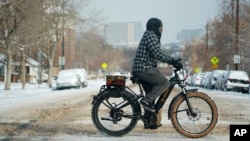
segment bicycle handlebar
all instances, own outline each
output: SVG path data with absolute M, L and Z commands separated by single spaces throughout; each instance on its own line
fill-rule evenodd
M 180 71 L 178 70 L 184 69 L 183 66 L 182 62 L 180 61 L 183 59 L 179 58 L 175 60 L 174 61 L 174 62 L 178 62 L 179 64 L 177 66 L 179 67 L 177 67 L 174 65 L 173 65 L 175 69 L 175 71 Z

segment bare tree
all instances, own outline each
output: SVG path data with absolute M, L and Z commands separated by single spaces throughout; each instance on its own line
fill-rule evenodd
M 217 55 L 220 59 L 220 68 L 222 69 L 226 69 L 226 66 L 230 66 L 230 69 L 234 69 L 234 62 L 233 57 L 236 53 L 236 48 L 235 44 L 236 40 L 236 36 L 238 36 L 237 40 L 238 40 L 239 44 L 238 49 L 238 54 L 241 55 L 241 62 L 239 68 L 247 71 L 250 72 L 249 68 L 246 67 L 249 65 L 244 65 L 247 63 L 249 51 L 249 37 L 250 35 L 248 31 L 249 31 L 249 17 L 250 19 L 249 10 L 250 5 L 249 1 L 243 0 L 240 1 L 239 23 L 239 35 L 236 35 L 236 2 L 235 0 L 227 1 L 226 0 L 222 2 L 221 6 L 221 10 L 220 17 L 217 18 L 213 20 L 211 25 L 210 32 L 211 34 L 209 35 L 212 43 L 211 49 L 211 53 Z
M 50 0 L 28 1 L 22 0 L 18 1 L 14 0 L 8 0 L 0 5 L 1 10 L 0 17 L 0 50 L 7 56 L 6 60 L 7 68 L 7 72 L 5 88 L 6 90 L 10 89 L 10 84 L 12 68 L 13 56 L 15 54 L 17 54 L 16 58 L 21 59 L 16 61 L 20 63 L 21 76 L 21 80 L 23 83 L 23 89 L 25 82 L 25 68 L 24 66 L 26 62 L 25 59 L 30 56 L 34 58 L 37 51 L 43 52 L 44 56 L 47 61 L 49 70 L 49 77 L 48 84 L 51 85 L 51 70 L 55 57 L 54 57 L 58 46 L 61 44 L 62 35 L 65 33 L 62 31 L 63 25 L 67 28 L 75 28 L 77 23 L 83 23 L 85 24 L 92 19 L 90 18 L 97 19 L 92 21 L 97 21 L 98 17 L 81 17 L 79 13 L 81 9 L 88 5 L 88 0 L 74 0 L 70 1 L 64 0 Z M 92 14 L 97 15 L 96 12 L 92 12 Z
M 98 34 L 100 31 L 95 28 L 96 29 L 91 29 L 87 32 L 83 32 L 78 36 L 77 41 L 77 50 L 76 48 L 78 62 L 80 63 L 80 67 L 84 67 L 85 68 L 90 72 L 96 72 L 96 71 L 101 69 L 101 64 L 104 62 L 108 64 L 108 70 L 106 71 L 116 71 L 122 69 L 131 68 L 131 65 L 130 67 L 126 66 L 129 65 L 130 59 L 125 57 L 124 50 L 117 49 L 106 43 L 103 37 Z
M 17 1 L 13 0 L 9 0 L 4 3 L 1 4 L 0 24 L 0 43 L 3 51 L 7 58 L 7 72 L 5 86 L 4 90 L 10 90 L 11 74 L 12 73 L 13 51 L 15 50 L 16 44 L 19 44 L 19 38 L 17 35 L 17 33 L 24 21 L 28 19 L 29 15 L 28 9 L 32 8 L 33 5 L 31 3 L 33 2 L 23 0 Z
M 63 35 L 65 34 L 63 30 L 71 29 L 75 30 L 77 29 L 76 27 L 80 25 L 82 26 L 85 25 L 90 22 L 97 21 L 98 21 L 98 15 L 96 11 L 92 11 L 93 16 L 87 17 L 90 15 L 85 15 L 86 17 L 83 16 L 81 14 L 82 11 L 89 6 L 89 0 L 74 0 L 70 1 L 64 0 L 46 0 L 46 2 L 43 7 L 45 8 L 46 13 L 44 18 L 44 22 L 48 24 L 44 27 L 47 27 L 44 29 L 48 29 L 48 35 L 46 36 L 48 39 L 47 44 L 48 42 L 47 47 L 41 49 L 46 54 L 49 66 L 49 77 L 48 84 L 51 85 L 52 69 L 54 66 L 55 58 L 56 60 L 55 56 L 58 46 L 64 46 L 64 44 L 62 41 L 64 36 Z
M 209 22 L 208 35 L 209 39 L 208 44 L 208 55 L 207 62 L 213 56 L 217 56 L 220 61 L 217 69 L 226 69 L 229 65 L 229 69 L 234 69 L 234 56 L 236 53 L 236 49 L 235 45 L 236 39 L 236 0 L 227 1 L 229 0 L 222 0 L 220 7 L 221 10 L 218 16 L 213 19 Z M 239 31 L 238 40 L 239 44 L 238 48 L 238 52 L 241 57 L 239 68 L 249 72 L 250 74 L 250 70 L 249 63 L 250 57 L 248 57 L 250 52 L 249 42 L 250 32 L 249 33 L 250 26 L 249 22 L 250 16 L 250 5 L 249 1 L 245 0 L 241 0 L 239 8 L 240 8 L 239 13 Z M 187 51 L 190 50 L 190 45 L 192 48 L 192 41 L 186 45 L 186 51 L 184 51 L 184 56 L 192 56 L 192 53 Z M 197 56 L 199 61 L 204 59 L 202 56 Z M 205 42 L 201 41 L 200 43 L 202 47 Z

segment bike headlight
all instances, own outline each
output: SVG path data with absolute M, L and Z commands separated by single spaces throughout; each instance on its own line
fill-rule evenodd
M 179 75 L 180 80 L 184 80 L 183 81 L 187 79 L 188 77 L 188 75 L 187 70 L 183 69 L 182 69 L 176 73 Z

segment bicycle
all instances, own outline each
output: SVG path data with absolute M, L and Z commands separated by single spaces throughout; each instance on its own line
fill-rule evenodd
M 161 110 L 163 106 L 168 98 L 175 85 L 177 85 L 181 88 L 181 92 L 172 99 L 169 105 L 168 112 L 168 119 L 171 119 L 173 126 L 181 135 L 192 138 L 197 138 L 204 137 L 213 130 L 216 125 L 218 118 L 218 112 L 217 107 L 215 103 L 207 94 L 198 91 L 198 89 L 187 89 L 184 83 L 185 79 L 181 79 L 179 72 L 184 70 L 183 66 L 182 68 L 173 70 L 175 76 L 170 79 L 170 85 L 168 89 L 157 99 L 155 106 L 155 113 L 149 112 L 144 109 L 144 115 L 143 112 L 142 107 L 139 102 L 140 99 L 144 97 L 144 92 L 141 84 L 139 79 L 131 76 L 131 80 L 134 84 L 138 84 L 139 88 L 140 94 L 137 94 L 128 87 L 126 86 L 124 81 L 117 81 L 117 83 L 111 83 L 107 81 L 107 84 L 102 86 L 98 95 L 96 95 L 93 97 L 91 114 L 93 123 L 99 131 L 111 136 L 122 136 L 130 132 L 137 124 L 138 120 L 142 120 L 144 123 L 144 125 L 153 125 L 161 123 Z M 123 78 L 118 76 L 116 80 Z M 155 128 L 148 128 L 151 129 L 157 129 Z

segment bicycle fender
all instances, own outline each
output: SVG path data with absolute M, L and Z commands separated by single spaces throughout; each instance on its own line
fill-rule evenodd
M 106 96 L 104 95 L 108 93 L 108 91 L 102 91 L 100 92 L 96 95 L 93 96 L 93 99 L 91 104 L 93 104 L 94 105 L 98 99 L 99 99 L 104 96 Z
M 141 113 L 141 109 L 140 105 L 138 101 L 134 99 L 136 97 L 128 91 L 124 90 L 121 90 L 119 91 L 115 89 L 107 89 L 103 91 L 102 91 L 98 94 L 94 96 L 93 95 L 93 99 L 92 104 L 94 105 L 96 102 L 97 101 L 101 98 L 106 97 L 106 95 L 110 95 L 108 96 L 117 98 L 122 97 L 126 97 L 126 98 L 130 100 L 128 101 L 132 101 L 134 100 L 133 104 L 134 103 L 136 107 L 135 111 L 136 109 L 136 113 Z
M 181 92 L 174 97 L 169 105 L 168 112 L 168 119 L 170 119 L 172 111 L 172 108 L 178 98 L 182 96 L 184 94 L 182 90 Z M 191 92 L 195 92 L 199 90 L 197 89 L 189 89 L 191 90 L 187 90 L 187 93 Z

